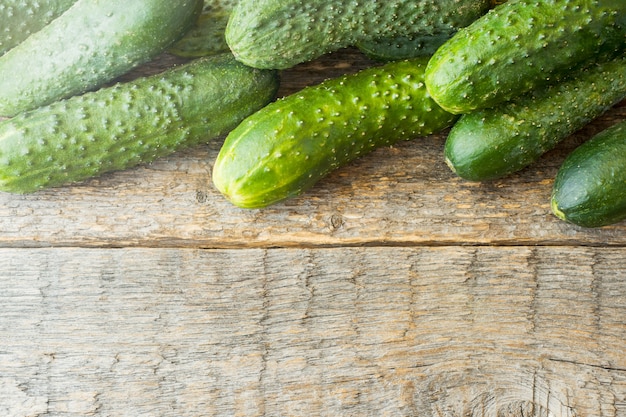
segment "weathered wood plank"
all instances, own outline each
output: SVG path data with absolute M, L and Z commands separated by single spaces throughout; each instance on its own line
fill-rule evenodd
M 624 353 L 626 302 L 626 249 L 578 247 L 453 247 L 201 250 L 197 249 L 0 249 L 0 414 L 7 416 L 291 416 L 587 416 L 626 416 L 626 357 Z
M 481 184 L 464 182 L 455 177 L 444 164 L 442 154 L 445 133 L 379 150 L 330 175 L 305 195 L 265 210 L 246 211 L 233 207 L 215 190 L 210 181 L 210 171 L 222 140 L 182 152 L 147 166 L 106 175 L 79 185 L 44 191 L 26 196 L 0 194 L 0 247 L 45 246 L 109 246 L 210 247 L 214 248 L 249 247 L 356 245 L 412 245 L 465 244 L 624 245 L 626 241 L 626 226 L 622 224 L 598 230 L 585 230 L 564 224 L 551 215 L 548 202 L 552 180 L 560 163 L 568 151 L 600 129 L 626 117 L 626 106 L 622 104 L 571 138 L 532 167 L 501 181 Z M 345 50 L 284 72 L 280 95 L 289 94 L 304 86 L 373 64 L 354 50 Z M 130 74 L 126 78 L 149 72 L 157 72 L 179 61 L 166 56 Z

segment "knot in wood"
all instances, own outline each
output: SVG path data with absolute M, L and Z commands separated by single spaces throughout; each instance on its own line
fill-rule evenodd
M 338 229 L 342 227 L 344 223 L 344 220 L 342 216 L 338 214 L 333 214 L 330 218 L 329 222 L 331 231 L 337 230 Z

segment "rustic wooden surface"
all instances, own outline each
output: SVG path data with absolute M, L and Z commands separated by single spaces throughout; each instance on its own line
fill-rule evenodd
M 588 230 L 563 223 L 550 214 L 548 201 L 554 174 L 567 152 L 599 130 L 626 117 L 626 105 L 620 105 L 570 138 L 534 165 L 504 180 L 479 185 L 457 179 L 441 160 L 445 133 L 379 150 L 331 174 L 307 194 L 264 210 L 242 210 L 229 205 L 210 184 L 210 171 L 221 141 L 181 152 L 147 166 L 110 174 L 75 185 L 24 196 L 0 194 L 0 416 L 354 416 L 521 417 L 626 416 L 626 224 Z M 281 96 L 313 83 L 373 64 L 353 50 L 345 50 L 283 72 Z M 176 61 L 165 56 L 132 74 L 160 71 Z

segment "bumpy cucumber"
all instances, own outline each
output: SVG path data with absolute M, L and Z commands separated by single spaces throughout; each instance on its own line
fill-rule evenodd
M 418 58 L 408 61 L 398 61 L 366 69 L 354 74 L 328 80 L 276 101 L 247 118 L 227 136 L 213 167 L 213 183 L 234 204 L 243 208 L 262 208 L 302 193 L 331 171 L 379 147 L 441 131 L 452 124 L 456 117 L 438 107 L 427 93 L 423 81 L 423 73 L 428 58 Z
M 598 134 L 578 147 L 565 159 L 556 176 L 551 197 L 551 205 L 553 213 L 558 217 L 568 222 L 585 227 L 598 227 L 613 224 L 626 219 L 626 120 Z
M 480 110 L 461 116 L 449 133 L 444 150 L 446 161 L 452 170 L 465 179 L 476 181 L 497 179 L 518 171 L 534 162 L 542 155 L 553 148 L 561 141 L 600 115 L 626 97 L 626 58 L 621 58 L 573 72 L 569 78 L 540 90 L 530 92 L 502 105 L 492 108 Z
M 583 66 L 588 63 L 617 56 L 626 49 L 626 0 L 510 0 L 506 3 L 497 6 L 467 27 L 461 29 L 437 50 L 429 63 L 426 73 L 426 83 L 431 96 L 444 108 L 453 113 L 468 113 L 476 109 L 492 107 L 530 90 L 552 83 L 566 76 L 573 68 Z
M 195 145 L 227 133 L 247 116 L 272 100 L 278 87 L 278 78 L 276 72 L 251 69 L 236 61 L 231 53 L 199 59 L 156 75 L 108 87 L 47 105 L 0 122 L 0 191 L 26 193 L 45 188 L 83 180 L 109 171 L 123 169 L 167 155 L 178 149 Z
M 77 0 L 3 0 L 0 4 L 0 20 L 2 27 L 0 30 L 0 55 L 17 45 L 32 34 L 40 30 L 70 7 Z
M 229 48 L 225 38 L 225 30 L 232 10 L 238 0 L 204 0 L 204 4 L 202 12 L 195 24 L 183 37 L 168 49 L 169 53 L 186 58 L 194 58 L 218 54 L 229 51 Z
M 0 115 L 9 116 L 77 94 L 94 89 L 156 56 L 177 40 L 191 27 L 202 7 L 202 0 L 148 0 L 138 1 L 116 0 L 77 0 L 65 13 L 6 53 L 0 59 Z
M 226 39 L 230 48 L 239 60 L 253 67 L 285 69 L 347 46 L 351 46 L 363 41 L 422 33 L 427 34 L 444 32 L 450 29 L 465 26 L 487 11 L 490 6 L 490 0 L 370 0 L 366 1 L 340 0 L 240 0 L 234 9 L 226 30 Z
M 357 48 L 371 59 L 381 61 L 390 61 L 413 58 L 423 56 L 431 56 L 442 44 L 453 36 L 456 30 L 452 30 L 431 34 L 416 34 L 390 38 L 385 38 L 358 42 Z
M 439 47 L 453 36 L 461 27 L 448 26 L 439 32 L 417 33 L 389 38 L 369 39 L 358 42 L 355 46 L 371 59 L 385 62 L 424 56 L 430 56 L 434 54 Z M 468 10 L 467 19 L 458 21 L 457 23 L 468 25 L 488 11 L 488 7 L 483 8 Z M 506 2 L 506 0 L 491 0 L 490 5 L 494 7 L 499 4 Z

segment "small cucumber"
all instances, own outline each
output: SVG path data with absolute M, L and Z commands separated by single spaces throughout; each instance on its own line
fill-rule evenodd
M 110 171 L 123 169 L 167 155 L 181 148 L 205 142 L 225 134 L 237 125 L 247 116 L 273 99 L 278 87 L 278 76 L 274 71 L 257 70 L 244 66 L 228 53 L 211 57 L 202 58 L 155 75 L 115 85 L 47 105 L 0 122 L 0 190 L 15 193 L 27 193 L 46 188 L 83 180 Z
M 302 193 L 330 172 L 379 147 L 431 134 L 450 126 L 456 117 L 438 107 L 425 91 L 423 75 L 428 57 L 402 61 L 397 61 L 376 67 L 370 67 L 354 74 L 328 80 L 276 101 L 250 116 L 228 134 L 216 160 L 213 170 L 213 181 L 217 189 L 235 205 L 244 208 L 262 208 Z
M 217 54 L 230 51 L 224 36 L 228 20 L 237 0 L 204 0 L 203 10 L 195 24 L 183 37 L 168 49 L 168 52 L 184 58 L 195 58 Z
M 0 30 L 0 55 L 2 55 L 7 51 L 20 43 L 30 35 L 40 30 L 69 8 L 77 0 L 3 0 L 0 4 L 0 22 L 2 22 L 2 27 Z
M 42 29 L 32 35 L 0 57 L 0 115 L 9 116 L 77 94 L 96 88 L 160 54 L 191 27 L 202 7 L 202 0 L 148 0 L 138 1 L 116 0 L 77 0 L 69 9 Z
M 551 207 L 553 212 L 558 218 L 583 227 L 599 227 L 616 223 L 626 218 L 626 121 L 622 121 L 598 134 L 578 147 L 566 157 L 555 178 L 551 200 Z
M 230 48 L 238 59 L 248 65 L 259 68 L 285 69 L 313 59 L 327 53 L 365 41 L 422 33 L 427 34 L 444 32 L 454 28 L 465 26 L 487 11 L 491 5 L 489 0 L 369 0 L 365 1 L 343 0 L 240 0 L 234 9 L 226 29 L 226 39 Z
M 454 36 L 440 47 L 429 62 L 426 72 L 426 84 L 431 96 L 445 109 L 456 114 L 467 113 L 477 109 L 492 107 L 526 92 L 557 81 L 565 76 L 573 69 L 598 60 L 604 60 L 619 56 L 626 48 L 626 0 L 510 0 L 497 6 L 468 26 L 459 30 Z
M 494 108 L 479 110 L 461 116 L 450 131 L 444 147 L 444 153 L 447 164 L 458 175 L 466 180 L 480 181 L 497 179 L 518 171 L 534 162 L 541 156 L 577 130 L 590 122 L 626 97 L 626 58 L 620 58 L 573 72 L 569 78 L 540 90 L 532 91 Z

